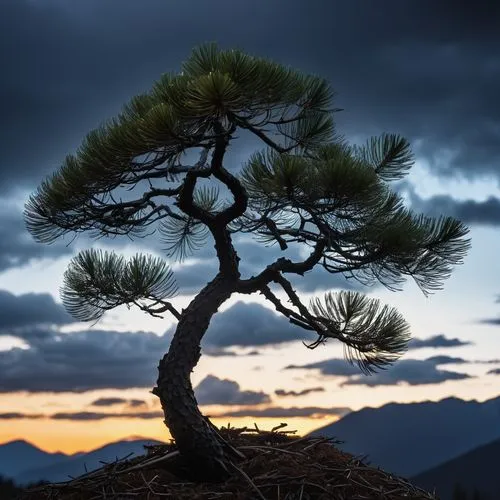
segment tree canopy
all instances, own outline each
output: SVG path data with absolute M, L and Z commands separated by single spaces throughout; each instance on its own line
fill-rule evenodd
M 95 237 L 122 235 L 142 238 L 147 231 L 158 231 L 164 240 L 166 257 L 181 260 L 203 246 L 209 232 L 213 234 L 221 273 L 236 276 L 234 292 L 246 293 L 261 292 L 288 320 L 318 333 L 318 343 L 329 337 L 340 339 L 348 348 L 348 359 L 356 358 L 363 370 L 381 367 L 397 358 L 404 350 L 409 337 L 408 326 L 398 312 L 354 292 L 327 293 L 323 299 L 312 299 L 309 309 L 301 303 L 284 274 L 303 274 L 319 264 L 327 273 L 341 273 L 368 286 L 378 282 L 395 291 L 411 275 L 424 294 L 437 290 L 466 253 L 470 241 L 462 239 L 469 231 L 460 221 L 443 216 L 436 219 L 412 213 L 388 184 L 403 177 L 415 162 L 407 139 L 393 133 L 371 138 L 364 146 L 351 145 L 335 132 L 333 113 L 339 110 L 331 106 L 334 93 L 324 78 L 304 74 L 265 59 L 253 57 L 236 50 L 220 51 L 214 43 L 195 49 L 178 74 L 164 74 L 150 92 L 134 97 L 118 116 L 89 133 L 75 154 L 67 156 L 59 170 L 42 183 L 26 204 L 25 215 L 28 228 L 37 241 L 49 243 L 67 233 L 87 232 Z M 169 311 L 179 319 L 180 315 L 168 301 L 178 292 L 169 264 L 161 259 L 137 255 L 128 262 L 113 253 L 90 249 L 75 256 L 66 274 L 61 296 L 69 311 L 80 320 L 98 320 L 104 311 L 122 304 L 134 304 L 153 315 Z M 284 253 L 292 242 L 311 246 L 311 257 L 300 263 L 282 257 L 249 279 L 241 280 L 230 238 L 233 233 L 249 233 L 264 245 L 277 244 Z M 265 149 L 254 153 L 236 176 L 223 166 L 223 156 L 239 128 L 250 132 L 263 141 Z M 196 187 L 197 181 L 212 178 L 227 188 L 234 198 L 232 203 L 222 199 L 217 185 Z M 281 285 L 296 309 L 286 308 L 271 290 L 270 283 Z M 117 188 L 132 190 L 145 186 L 141 196 L 116 197 Z M 181 160 L 191 152 L 199 153 L 199 161 L 191 166 Z
M 195 49 L 178 74 L 165 74 L 149 92 L 133 98 L 116 117 L 89 133 L 75 154 L 68 155 L 59 169 L 26 202 L 25 217 L 28 229 L 39 242 L 51 243 L 64 234 L 86 232 L 96 238 L 111 236 L 146 237 L 157 231 L 164 242 L 166 258 L 181 260 L 202 247 L 208 234 L 212 236 L 219 266 L 217 275 L 194 297 L 186 309 L 178 312 L 170 301 L 179 290 L 167 259 L 139 254 L 128 260 L 111 252 L 89 249 L 76 254 L 65 274 L 61 294 L 65 306 L 78 320 L 98 320 L 104 312 L 122 304 L 135 305 L 154 317 L 170 311 L 178 321 L 168 352 L 160 359 L 157 386 L 151 391 L 160 398 L 166 422 L 182 456 L 187 458 L 200 478 L 216 480 L 228 477 L 228 456 L 243 456 L 222 439 L 208 419 L 199 411 L 189 377 L 200 358 L 200 342 L 217 310 L 233 293 L 261 293 L 287 320 L 318 335 L 317 340 L 306 347 L 314 348 L 330 338 L 342 341 L 348 358 L 368 374 L 393 362 L 406 350 L 411 328 L 398 311 L 355 291 L 328 292 L 304 305 L 286 276 L 304 274 L 318 265 L 331 274 L 339 273 L 367 285 L 379 282 L 394 291 L 411 275 L 425 295 L 440 288 L 454 265 L 461 263 L 469 247 L 468 230 L 461 222 L 443 215 L 437 219 L 412 213 L 388 184 L 403 177 L 415 162 L 408 140 L 396 134 L 382 134 L 361 146 L 351 145 L 335 131 L 333 92 L 326 80 L 235 50 L 220 50 L 212 43 Z M 234 235 L 246 233 L 264 245 L 277 245 L 284 254 L 252 277 L 242 278 L 239 266 L 240 258 L 233 244 Z M 256 136 L 263 144 L 236 173 L 225 164 L 227 151 L 241 130 Z M 285 256 L 292 243 L 311 249 L 307 257 L 296 262 Z M 228 200 L 220 195 L 220 186 L 231 194 Z M 199 160 L 191 164 L 187 157 L 194 155 Z M 278 296 L 283 293 L 288 303 Z

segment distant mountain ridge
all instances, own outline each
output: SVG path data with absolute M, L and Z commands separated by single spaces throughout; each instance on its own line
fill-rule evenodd
M 76 477 L 85 473 L 102 467 L 101 461 L 112 462 L 133 453 L 131 457 L 146 454 L 145 445 L 163 444 L 159 441 L 141 438 L 143 439 L 124 440 L 108 444 L 87 453 L 78 453 L 71 455 L 59 453 L 52 454 L 43 451 L 25 441 L 16 441 L 0 445 L 0 475 L 11 478 L 20 485 L 41 480 L 47 480 L 53 482 L 60 482 L 69 480 L 71 476 Z M 13 463 L 11 454 L 13 450 L 17 450 L 17 458 Z
M 390 403 L 378 408 L 365 408 L 348 414 L 334 423 L 315 430 L 307 435 L 334 437 L 345 442 L 338 447 L 356 456 L 368 455 L 367 459 L 371 464 L 405 477 L 414 476 L 465 453 L 481 445 L 489 443 L 500 438 L 500 396 L 481 403 L 474 400 L 466 401 L 452 397 L 436 402 L 425 402 L 404 404 Z
M 28 468 L 49 466 L 68 458 L 70 455 L 58 452 L 56 453 L 49 453 L 24 440 L 16 440 L 0 445 L 0 475 L 11 478 L 18 474 L 19 472 Z
M 372 465 L 401 476 L 425 479 L 432 470 L 479 447 L 500 440 L 500 396 L 482 403 L 454 398 L 447 398 L 437 402 L 428 401 L 408 404 L 390 403 L 378 408 L 365 408 L 348 414 L 336 422 L 315 430 L 307 435 L 333 437 L 343 441 L 338 447 L 356 456 L 367 455 Z M 19 485 L 41 480 L 56 481 L 66 481 L 71 476 L 76 477 L 88 471 L 102 467 L 101 461 L 111 462 L 132 453 L 136 456 L 145 454 L 144 444 L 161 444 L 157 441 L 134 436 L 134 438 L 111 443 L 90 452 L 67 455 L 63 453 L 48 453 L 25 441 L 15 441 L 0 445 L 0 475 L 14 479 Z

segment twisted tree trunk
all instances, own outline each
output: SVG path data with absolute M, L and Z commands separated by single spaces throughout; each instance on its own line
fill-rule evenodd
M 205 286 L 182 313 L 168 352 L 161 360 L 158 367 L 159 373 L 157 385 L 152 392 L 160 398 L 165 418 L 165 422 L 179 449 L 181 456 L 187 463 L 195 477 L 204 481 L 222 481 L 230 475 L 229 457 L 226 453 L 223 444 L 209 421 L 199 411 L 189 376 L 199 361 L 201 353 L 200 342 L 208 327 L 211 319 L 218 309 L 234 292 L 235 284 L 234 279 L 229 279 L 219 274 Z

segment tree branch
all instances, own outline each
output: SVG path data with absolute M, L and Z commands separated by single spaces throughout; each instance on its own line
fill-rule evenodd
M 142 310 L 146 312 L 152 316 L 158 318 L 163 318 L 161 314 L 168 311 L 178 320 L 182 319 L 181 318 L 181 313 L 178 312 L 170 302 L 164 301 L 160 299 L 154 299 L 155 301 L 152 306 L 148 306 L 140 303 L 138 301 L 134 301 L 134 304 Z M 153 307 L 161 303 L 164 306 L 159 308 L 154 309 Z
M 286 153 L 292 151 L 296 146 L 296 145 L 285 148 L 279 145 L 273 141 L 268 137 L 260 130 L 251 125 L 246 121 L 241 119 L 235 115 L 230 115 L 235 123 L 242 128 L 250 131 L 262 140 L 262 141 L 275 150 L 280 153 Z
M 271 290 L 268 285 L 264 285 L 260 291 L 270 302 L 272 302 L 278 312 L 289 318 L 290 323 L 295 324 L 307 330 L 315 331 L 316 329 L 302 319 L 301 316 L 291 309 L 284 306 L 279 299 L 275 296 Z
M 232 221 L 245 213 L 248 203 L 248 197 L 246 192 L 239 180 L 223 167 L 223 158 L 229 141 L 229 137 L 236 129 L 236 125 L 233 125 L 227 133 L 224 133 L 221 123 L 215 122 L 214 129 L 221 135 L 216 141 L 216 145 L 211 164 L 213 176 L 226 185 L 231 192 L 234 198 L 234 203 L 215 217 L 215 223 L 219 225 L 225 226 Z
M 312 349 L 325 342 L 327 337 L 334 338 L 341 338 L 332 331 L 330 322 L 326 319 L 317 317 L 311 314 L 302 303 L 289 282 L 280 274 L 274 281 L 280 284 L 289 297 L 290 301 L 300 312 L 300 314 L 290 309 L 285 307 L 273 293 L 267 285 L 262 286 L 261 293 L 269 300 L 273 303 L 277 311 L 281 313 L 288 318 L 290 322 L 307 330 L 314 331 L 319 335 L 318 339 L 310 344 L 303 343 L 307 348 Z
M 186 215 L 191 216 L 199 220 L 209 226 L 213 223 L 214 216 L 194 203 L 193 196 L 196 183 L 198 178 L 208 178 L 212 172 L 212 168 L 201 167 L 190 171 L 187 173 L 178 198 L 177 205 Z
M 267 217 L 263 217 L 263 221 L 271 234 L 275 238 L 279 245 L 281 250 L 283 251 L 287 249 L 288 247 L 286 240 L 285 240 L 280 236 L 278 228 L 275 222 L 271 219 Z
M 271 264 L 263 271 L 258 275 L 245 280 L 238 280 L 236 292 L 248 294 L 261 290 L 261 288 L 277 278 L 281 272 L 292 273 L 302 275 L 306 272 L 312 270 L 315 265 L 320 261 L 327 244 L 324 239 L 317 242 L 313 251 L 307 259 L 301 262 L 293 262 L 288 259 L 282 257 Z

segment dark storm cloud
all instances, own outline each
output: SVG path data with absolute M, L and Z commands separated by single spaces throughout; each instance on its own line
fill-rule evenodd
M 211 418 L 236 417 L 284 418 L 290 417 L 307 417 L 314 418 L 314 416 L 331 415 L 342 417 L 353 411 L 347 407 L 313 407 L 273 407 L 262 409 L 243 408 L 238 410 L 228 411 L 222 412 L 215 415 L 211 415 Z M 0 414 L 0 420 L 37 419 L 42 419 L 80 421 L 98 421 L 108 419 L 126 419 L 133 418 L 149 420 L 163 417 L 163 411 L 150 411 L 146 412 L 125 412 L 121 413 L 115 412 L 60 412 L 50 415 L 15 413 L 8 413 Z
M 93 421 L 114 418 L 126 418 L 151 419 L 155 419 L 163 417 L 163 411 L 150 411 L 148 412 L 127 412 L 119 413 L 115 412 L 111 413 L 97 412 L 59 412 L 47 417 L 53 420 L 61 420 L 84 421 Z
M 108 398 L 100 398 L 94 401 L 90 404 L 91 406 L 104 407 L 112 406 L 117 405 L 125 405 L 133 407 L 143 406 L 147 404 L 145 401 L 137 399 L 128 399 L 117 397 L 112 397 Z
M 64 243 L 59 243 L 51 245 L 45 245 L 35 242 L 26 229 L 22 217 L 22 210 L 16 205 L 11 206 L 8 201 L 0 198 L 0 206 L 2 206 L 2 210 L 0 210 L 0 273 L 11 268 L 24 266 L 34 259 L 45 258 L 56 258 L 65 255 L 71 254 L 72 249 L 67 247 Z M 2 161 L 0 158 L 0 191 L 1 189 Z M 0 141 L 2 140 L 0 133 Z
M 95 330 L 75 332 L 66 335 L 48 331 L 46 337 L 28 338 L 29 349 L 16 348 L 6 351 L 0 351 L 0 392 L 26 391 L 31 392 L 81 392 L 98 389 L 153 388 L 157 377 L 157 364 L 163 353 L 169 349 L 170 337 L 166 336 L 160 337 L 150 332 L 120 332 Z
M 21 413 L 17 412 L 11 413 L 0 413 L 0 420 L 38 419 L 64 420 L 77 421 L 97 421 L 115 418 L 127 418 L 125 419 L 134 418 L 143 419 L 147 420 L 160 418 L 163 416 L 163 412 L 159 411 L 151 411 L 147 412 L 125 412 L 121 413 L 115 412 L 110 412 L 106 413 L 102 412 L 60 412 L 50 415 Z
M 5 334 L 16 336 L 26 339 L 48 334 L 41 328 L 45 325 L 56 325 L 60 326 L 76 322 L 66 311 L 62 305 L 56 303 L 51 295 L 47 293 L 30 293 L 17 296 L 5 290 L 0 290 L 0 335 Z
M 474 378 L 468 374 L 440 369 L 437 365 L 444 364 L 439 360 L 434 360 L 430 358 L 425 360 L 406 359 L 400 360 L 388 369 L 369 376 L 359 376 L 351 378 L 341 384 L 341 386 L 348 385 L 362 385 L 370 387 L 389 385 L 396 385 L 403 383 L 413 386 L 419 385 L 438 384 L 451 380 L 458 380 Z
M 215 404 L 224 405 L 253 405 L 270 402 L 269 395 L 261 391 L 257 392 L 248 390 L 241 390 L 237 382 L 227 379 L 220 379 L 212 375 L 207 375 L 194 389 L 195 395 L 197 400 L 200 405 L 211 405 Z
M 120 404 L 124 404 L 127 400 L 123 398 L 119 398 L 115 397 L 116 398 L 100 398 L 89 404 L 92 406 L 105 406 L 103 407 L 118 405 Z
M 41 414 L 28 414 L 17 412 L 10 412 L 6 413 L 0 413 L 0 420 L 9 420 L 30 419 L 38 419 L 43 418 L 45 417 Z
M 254 350 L 244 353 L 239 353 L 234 351 L 230 351 L 225 349 L 210 347 L 206 347 L 202 349 L 202 355 L 207 355 L 213 357 L 224 357 L 247 356 L 255 356 L 260 354 L 258 350 Z
M 368 287 L 362 287 L 358 282 L 348 281 L 339 274 L 330 274 L 326 271 L 318 266 L 303 276 L 288 276 L 293 286 L 297 291 L 305 293 L 318 292 L 332 289 L 355 290 L 361 290 L 368 291 Z M 180 293 L 184 295 L 190 295 L 198 293 L 218 272 L 218 265 L 215 259 L 210 260 L 203 260 L 196 263 L 184 265 L 175 270 L 174 274 L 179 287 Z M 270 264 L 275 260 L 267 260 L 264 265 L 254 266 L 245 261 L 245 257 L 241 255 L 240 269 L 243 279 L 248 278 L 259 273 L 265 269 L 266 265 Z M 259 253 L 260 245 L 255 245 L 253 249 L 255 256 Z M 305 258 L 300 258 L 296 261 L 303 261 Z M 287 259 L 288 255 L 283 254 Z
M 127 406 L 134 408 L 143 406 L 147 406 L 147 405 L 146 401 L 138 399 L 130 399 L 128 400 L 127 401 Z
M 498 175 L 500 162 L 499 129 L 500 106 L 497 97 L 500 74 L 498 20 L 500 6 L 493 2 L 409 1 L 385 0 L 383 9 L 375 2 L 352 0 L 333 2 L 323 0 L 312 5 L 300 1 L 235 3 L 228 0 L 186 0 L 174 8 L 158 0 L 149 1 L 147 8 L 132 0 L 108 2 L 75 0 L 69 8 L 65 2 L 47 1 L 7 0 L 0 3 L 0 26 L 3 42 L 0 46 L 2 119 L 0 141 L 2 156 L 0 184 L 4 191 L 23 184 L 31 186 L 58 165 L 66 153 L 74 149 L 88 130 L 118 111 L 125 99 L 147 89 L 162 72 L 177 70 L 194 45 L 215 39 L 224 47 L 236 47 L 327 77 L 338 92 L 337 104 L 346 110 L 338 115 L 340 129 L 349 136 L 360 137 L 383 131 L 401 132 L 418 144 L 417 151 L 431 160 L 435 170 L 448 175 L 462 174 L 469 177 L 486 172 Z M 440 161 L 448 148 L 450 158 Z
M 324 375 L 347 376 L 356 375 L 360 373 L 360 369 L 355 365 L 349 364 L 345 359 L 333 358 L 303 365 L 288 365 L 283 369 L 319 369 L 320 373 Z
M 416 192 L 414 187 L 405 181 L 398 184 L 398 191 L 405 192 L 408 196 L 408 200 L 413 211 L 436 217 L 442 215 L 450 216 L 455 218 L 467 225 L 471 225 L 495 227 L 500 226 L 500 199 L 491 196 L 484 201 L 467 200 L 463 201 L 458 201 L 448 195 L 435 195 L 425 199 L 421 198 Z
M 288 391 L 283 389 L 278 389 L 274 391 L 277 396 L 286 397 L 291 396 L 295 397 L 299 397 L 310 393 L 317 392 L 323 392 L 326 390 L 322 387 L 314 387 L 312 388 L 304 389 L 300 391 L 296 391 L 292 390 Z
M 3 78 L 0 89 L 2 112 L 0 147 L 3 153 L 0 188 L 5 190 L 23 183 L 32 184 L 58 166 L 66 154 L 78 146 L 84 134 L 118 111 L 123 103 L 135 94 L 147 90 L 162 73 L 178 69 L 194 45 L 223 36 L 231 44 L 251 41 L 256 30 L 232 29 L 234 17 L 256 15 L 254 5 L 236 7 L 228 1 L 218 2 L 219 7 L 201 2 L 184 2 L 172 9 L 162 2 L 154 0 L 144 9 L 130 0 L 120 1 L 113 6 L 94 1 L 76 1 L 70 9 L 58 2 L 31 3 L 25 0 L 8 0 L 0 4 L 0 29 L 3 35 L 0 53 Z M 276 6 L 256 14 L 263 23 L 268 15 L 278 11 Z
M 201 343 L 203 353 L 218 356 L 233 356 L 226 348 L 231 347 L 257 347 L 274 345 L 301 340 L 307 342 L 315 340 L 317 335 L 292 324 L 283 316 L 274 312 L 268 308 L 256 303 L 246 303 L 239 301 L 226 310 L 218 313 L 213 317 Z M 170 337 L 176 331 L 173 325 L 166 333 Z M 256 355 L 254 350 L 242 355 Z
M 258 409 L 243 409 L 221 413 L 211 416 L 215 418 L 230 417 L 266 417 L 271 418 L 294 417 L 312 417 L 315 415 L 330 415 L 343 416 L 352 411 L 350 408 L 344 407 L 291 407 L 287 408 L 281 407 L 270 407 L 272 408 Z
M 300 254 L 298 245 L 291 245 L 286 251 L 282 252 L 277 245 L 267 247 L 263 244 L 253 241 L 242 241 L 235 237 L 235 247 L 241 260 L 240 265 L 240 270 L 243 280 L 260 273 L 270 264 L 282 256 L 296 262 L 300 262 L 306 259 L 311 250 L 304 246 L 307 252 L 305 256 Z M 186 263 L 174 271 L 175 278 L 179 286 L 180 293 L 184 295 L 196 294 L 218 273 L 218 262 L 213 253 L 212 243 L 209 239 L 203 248 L 192 256 L 196 261 Z M 288 277 L 296 290 L 304 293 L 319 292 L 331 289 L 338 289 L 364 291 L 374 290 L 375 286 L 369 288 L 361 285 L 355 281 L 346 279 L 340 274 L 330 274 L 321 267 L 317 265 L 313 270 L 301 276 L 290 275 Z
M 209 349 L 206 348 L 202 349 L 202 354 L 214 357 L 234 357 L 239 355 L 236 352 L 223 349 L 213 348 L 214 349 L 207 348 Z
M 477 322 L 477 323 L 482 324 L 487 324 L 491 325 L 496 326 L 500 325 L 500 318 L 485 318 L 487 319 L 482 319 Z
M 460 358 L 453 358 L 448 356 L 440 355 L 423 360 L 407 359 L 401 359 L 385 370 L 371 375 L 364 375 L 356 365 L 350 365 L 345 359 L 334 358 L 304 365 L 288 365 L 284 369 L 319 369 L 321 375 L 330 375 L 349 378 L 340 385 L 364 385 L 368 386 L 395 385 L 401 382 L 405 382 L 410 385 L 436 384 L 449 380 L 458 380 L 472 377 L 466 374 L 438 369 L 437 365 L 448 364 L 460 364 L 468 362 Z
M 432 362 L 436 365 L 451 364 L 460 364 L 469 363 L 469 361 L 459 357 L 452 357 L 444 355 L 436 355 L 438 356 L 433 356 L 426 359 L 426 361 L 428 361 Z
M 107 388 L 122 389 L 138 387 L 152 387 L 156 381 L 158 360 L 168 350 L 174 329 L 170 328 L 162 337 L 148 332 L 121 332 L 97 330 L 61 333 L 54 329 L 37 327 L 20 330 L 28 348 L 14 348 L 7 351 L 0 351 L 0 392 L 26 391 L 31 392 L 80 392 Z M 249 347 L 280 344 L 286 342 L 303 340 L 309 342 L 318 337 L 289 323 L 287 319 L 258 304 L 247 304 L 239 302 L 214 317 L 202 342 L 203 351 L 214 352 L 217 356 L 225 348 L 232 346 Z M 253 350 L 242 355 L 257 355 Z
M 496 369 L 489 370 L 487 373 L 487 374 L 500 375 L 500 368 L 496 368 Z
M 418 339 L 414 338 L 409 341 L 408 345 L 408 349 L 410 350 L 429 347 L 430 348 L 456 347 L 460 346 L 469 345 L 473 343 L 467 341 L 463 341 L 457 338 L 447 338 L 444 334 L 440 334 L 424 339 Z
M 257 303 L 248 303 L 238 302 L 225 311 L 214 316 L 201 344 L 212 347 L 243 346 L 260 346 L 276 344 L 299 340 L 310 341 L 316 339 L 317 335 L 289 323 L 286 318 Z
M 287 258 L 295 262 L 300 262 L 306 259 L 311 252 L 311 249 L 304 245 L 295 244 L 291 243 L 286 251 L 281 251 L 277 244 L 267 247 L 257 241 L 250 241 L 246 239 L 236 240 L 235 247 L 241 259 L 240 268 L 242 274 L 242 278 L 248 278 L 261 272 L 267 266 L 281 257 Z M 302 276 L 290 274 L 288 277 L 297 291 L 307 293 L 338 288 L 349 290 L 362 290 L 367 291 L 370 289 L 361 285 L 357 281 L 348 280 L 340 274 L 331 274 L 324 270 L 321 266 L 317 265 L 312 271 L 306 273 Z

